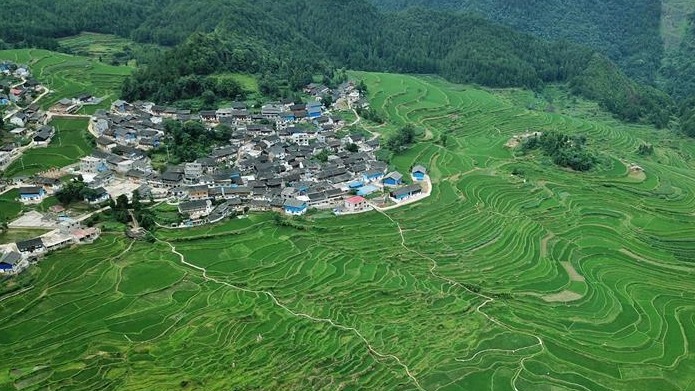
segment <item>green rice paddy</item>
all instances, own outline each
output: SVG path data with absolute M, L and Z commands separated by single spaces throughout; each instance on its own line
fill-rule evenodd
M 87 132 L 88 118 L 56 118 L 49 124 L 55 127 L 56 133 L 49 145 L 43 148 L 35 147 L 24 152 L 21 159 L 16 160 L 5 170 L 5 176 L 10 177 L 21 175 L 28 176 L 54 168 L 61 168 L 78 162 L 80 158 L 89 154 L 93 148 L 89 141 L 91 136 Z
M 112 101 L 118 99 L 123 80 L 132 72 L 133 68 L 122 66 L 113 66 L 104 64 L 95 59 L 59 53 L 37 49 L 0 50 L 0 60 L 8 60 L 27 65 L 31 68 L 32 76 L 49 88 L 52 92 L 39 102 L 42 108 L 47 109 L 63 98 L 74 98 L 85 92 L 99 98 L 105 98 L 104 102 L 100 108 L 108 107 Z M 98 107 L 91 107 L 92 111 Z
M 58 40 L 61 47 L 76 55 L 100 59 L 104 62 L 109 63 L 129 48 L 139 45 L 131 40 L 113 35 L 87 32 L 83 32 L 78 35 L 62 38 Z
M 8 221 L 18 216 L 22 209 L 22 204 L 17 200 L 19 197 L 19 189 L 12 189 L 0 194 L 0 222 Z
M 624 125 L 601 115 L 589 119 L 529 110 L 515 103 L 516 93 L 499 93 L 449 84 L 434 78 L 358 73 L 368 84 L 373 106 L 386 113 L 394 125 L 414 123 L 423 129 L 423 141 L 395 159 L 394 165 L 404 171 L 415 162 L 427 164 L 434 184 L 433 195 L 422 202 L 388 212 L 339 217 L 318 214 L 311 218 L 308 231 L 277 225 L 271 215 L 262 215 L 189 230 L 159 230 L 157 243 L 130 243 L 120 236 L 107 235 L 95 244 L 53 254 L 28 273 L 2 284 L 0 293 L 0 390 L 72 389 L 77 390 L 446 390 L 694 390 L 695 382 L 695 263 L 695 185 L 692 160 L 695 144 L 676 135 L 646 127 Z M 581 174 L 562 170 L 536 156 L 517 157 L 503 145 L 514 135 L 547 128 L 585 134 L 605 161 L 597 171 Z M 641 158 L 634 152 L 643 141 L 655 144 L 655 155 Z M 646 176 L 630 173 L 629 163 L 643 166 Z M 523 176 L 511 176 L 513 169 L 523 170 Z

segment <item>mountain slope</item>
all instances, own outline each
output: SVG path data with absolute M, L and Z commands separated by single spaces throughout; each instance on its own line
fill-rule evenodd
M 114 33 L 141 41 L 177 47 L 170 53 L 154 53 L 138 60 L 145 65 L 124 87 L 124 97 L 130 99 L 150 99 L 167 102 L 195 97 L 202 93 L 228 96 L 238 89 L 218 86 L 212 77 L 215 73 L 232 72 L 254 73 L 260 78 L 262 91 L 272 95 L 306 84 L 318 75 L 331 76 L 337 67 L 360 70 L 439 74 L 455 82 L 474 83 L 492 87 L 523 87 L 537 89 L 548 83 L 566 83 L 581 75 L 583 85 L 591 84 L 594 76 L 600 84 L 607 76 L 585 71 L 593 54 L 591 50 L 575 44 L 547 41 L 475 16 L 419 8 L 398 13 L 382 13 L 367 0 L 289 0 L 278 2 L 267 0 L 207 0 L 193 3 L 181 0 L 151 0 L 137 4 L 123 0 L 85 1 L 81 9 L 77 0 L 48 4 L 46 0 L 37 0 L 49 20 L 45 30 L 36 30 L 31 19 L 17 29 L 29 37 L 49 41 L 56 37 L 85 30 Z M 657 101 L 651 91 L 635 84 L 629 96 L 641 96 L 645 99 L 621 99 L 613 111 L 623 119 L 649 121 L 650 102 Z M 499 9 L 512 15 L 532 12 L 534 8 L 515 3 Z M 583 88 L 578 91 L 605 92 L 607 96 L 624 96 L 622 91 L 608 91 L 603 84 L 600 88 Z M 23 45 L 32 43 L 4 33 L 3 37 Z M 619 70 L 609 67 L 599 67 L 593 70 L 607 70 L 625 80 Z M 628 52 L 624 58 L 637 58 L 644 64 L 652 63 Z M 612 0 L 610 5 L 624 7 L 623 0 Z M 605 6 L 597 6 L 593 14 L 604 11 Z M 640 105 L 629 110 L 619 105 Z M 560 0 L 553 0 L 550 4 L 557 6 Z M 543 10 L 545 6 L 539 2 L 537 8 Z M 626 116 L 628 112 L 643 114 Z M 18 24 L 25 19 L 15 18 Z M 652 0 L 639 0 L 645 4 Z
M 539 0 L 519 1 L 497 0 L 371 0 L 374 4 L 384 10 L 390 11 L 406 9 L 412 7 L 424 7 L 443 10 L 454 10 L 477 13 L 490 20 L 510 26 L 519 31 L 527 32 L 548 39 L 565 39 L 588 46 L 617 62 L 629 75 L 643 81 L 651 82 L 655 80 L 663 51 L 659 32 L 661 9 L 661 2 L 657 0 L 612 0 L 608 1 L 582 0 L 573 1 L 559 0 Z

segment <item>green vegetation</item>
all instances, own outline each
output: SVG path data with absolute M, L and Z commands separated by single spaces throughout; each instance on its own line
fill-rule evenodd
M 144 0 L 135 2 L 124 0 L 111 0 L 107 2 L 100 0 L 65 0 L 58 2 L 50 0 L 36 0 L 29 3 L 22 0 L 8 0 L 2 3 L 4 14 L 13 16 L 0 20 L 0 46 L 5 42 L 17 47 L 40 47 L 57 51 L 61 46 L 56 38 L 73 36 L 85 31 L 125 36 L 144 21 L 149 16 L 164 6 L 169 0 Z
M 188 121 L 184 123 L 178 121 L 168 120 L 164 123 L 167 134 L 167 138 L 162 146 L 157 149 L 151 151 L 151 155 L 167 155 L 166 161 L 172 164 L 179 164 L 183 162 L 190 162 L 207 155 L 212 151 L 216 144 L 222 144 L 230 139 L 232 130 L 229 126 L 223 125 L 217 126 L 214 130 L 210 130 L 203 125 L 200 121 Z
M 15 243 L 22 240 L 26 240 L 29 238 L 34 238 L 44 234 L 48 232 L 47 230 L 35 229 L 16 229 L 16 228 L 4 230 L 1 223 L 0 226 L 0 245 L 4 244 Z
M 654 146 L 650 144 L 640 144 L 638 148 L 637 153 L 640 155 L 645 156 L 649 156 L 654 154 Z
M 122 97 L 128 100 L 147 99 L 162 103 L 177 103 L 195 109 L 215 106 L 217 102 L 243 98 L 248 93 L 235 78 L 218 79 L 217 74 L 246 74 L 258 80 L 258 90 L 266 96 L 285 97 L 317 78 L 331 85 L 340 68 L 440 75 L 453 82 L 478 84 L 494 87 L 524 87 L 538 89 L 549 83 L 570 82 L 579 77 L 584 91 L 601 95 L 594 99 L 614 102 L 604 106 L 624 120 L 654 123 L 662 128 L 672 113 L 671 103 L 648 88 L 636 84 L 621 72 L 626 71 L 640 81 L 650 83 L 655 81 L 663 50 L 659 35 L 659 2 L 655 0 L 612 0 L 604 4 L 588 4 L 589 0 L 565 7 L 557 0 L 539 4 L 534 3 L 502 6 L 499 1 L 488 2 L 495 15 L 509 14 L 512 20 L 528 20 L 529 12 L 538 17 L 530 26 L 511 25 L 518 30 L 536 33 L 544 37 L 568 37 L 560 33 L 544 33 L 532 26 L 558 26 L 578 42 L 591 45 L 620 64 L 621 68 L 591 67 L 592 49 L 561 41 L 549 42 L 475 16 L 422 9 L 383 14 L 367 0 L 335 1 L 208 0 L 195 4 L 181 0 L 154 0 L 133 4 L 121 0 L 89 1 L 81 7 L 91 11 L 85 22 L 83 12 L 65 12 L 74 0 L 68 0 L 36 12 L 50 21 L 60 14 L 63 28 L 59 30 L 46 21 L 44 30 L 35 30 L 36 15 L 29 16 L 10 28 L 5 40 L 22 46 L 27 36 L 43 39 L 74 35 L 81 31 L 118 34 L 141 43 L 176 46 L 171 50 L 154 49 L 125 55 L 135 57 L 140 67 L 123 86 Z M 95 15 L 108 14 L 130 17 L 124 24 L 107 23 L 93 27 Z M 604 81 L 614 77 L 630 81 L 613 85 Z M 12 0 L 9 8 L 20 7 Z M 573 23 L 558 23 L 560 19 Z
M 249 78 L 244 79 L 244 84 L 260 91 L 264 94 L 274 96 L 296 90 L 311 82 L 314 74 L 332 75 L 334 72 L 316 60 L 319 54 L 303 51 L 299 52 L 284 46 L 271 46 L 253 39 L 243 40 L 238 37 L 216 32 L 208 34 L 196 33 L 180 45 L 149 62 L 145 67 L 141 68 L 123 85 L 122 96 L 128 100 L 145 99 L 152 99 L 159 102 L 171 102 L 208 95 L 210 98 L 208 104 L 214 103 L 218 98 L 230 100 L 243 99 L 247 93 L 253 92 L 240 83 L 237 77 L 225 77 L 219 74 L 257 74 L 261 79 L 257 86 L 251 85 Z M 288 63 L 280 67 L 280 58 Z
M 55 197 L 62 205 L 67 206 L 73 203 L 82 202 L 86 198 L 92 197 L 96 196 L 96 190 L 89 188 L 79 177 L 77 180 L 71 181 L 68 183 L 60 190 L 56 193 Z
M 432 195 L 419 203 L 386 212 L 340 217 L 319 214 L 295 221 L 264 214 L 188 230 L 157 230 L 157 243 L 126 242 L 121 236 L 107 235 L 95 244 L 52 254 L 36 268 L 0 287 L 0 387 L 31 389 L 229 389 L 334 390 L 339 383 L 346 389 L 409 390 L 469 390 L 492 389 L 689 390 L 695 365 L 695 297 L 692 201 L 695 146 L 689 139 L 650 127 L 622 124 L 583 100 L 569 108 L 556 99 L 556 111 L 531 110 L 515 101 L 527 101 L 532 93 L 516 90 L 490 91 L 450 84 L 438 78 L 355 72 L 369 87 L 372 105 L 397 129 L 409 123 L 425 132 L 420 142 L 392 159 L 394 167 L 404 173 L 415 163 L 426 164 L 434 184 Z M 511 138 L 532 129 L 545 132 L 559 130 L 571 138 L 583 134 L 607 161 L 588 173 L 574 173 L 510 151 L 504 145 Z M 651 156 L 638 155 L 638 146 L 648 143 L 655 147 Z M 644 167 L 644 177 L 634 175 L 624 161 Z M 168 244 L 184 255 L 185 265 Z M 576 116 L 562 114 L 573 109 Z
M 258 80 L 253 75 L 241 73 L 225 73 L 223 74 L 212 75 L 219 81 L 216 83 L 220 83 L 220 81 L 226 79 L 230 79 L 234 81 L 241 89 L 242 93 L 246 94 L 259 93 L 260 89 Z
M 554 163 L 560 166 L 570 168 L 577 171 L 587 171 L 593 169 L 597 162 L 597 158 L 592 153 L 587 150 L 586 145 L 587 141 L 585 136 L 581 135 L 572 137 L 553 131 L 549 131 L 537 136 L 530 137 L 524 141 L 521 147 L 523 152 L 526 153 L 538 149 L 542 150 L 547 156 L 551 157 Z
M 671 50 L 664 61 L 664 65 L 662 69 L 663 77 L 661 81 L 663 88 L 674 96 L 680 99 L 680 105 L 679 114 L 681 130 L 687 135 L 695 137 L 695 92 L 695 64 L 692 59 L 695 58 L 695 13 L 690 13 L 686 19 L 687 23 L 683 32 L 680 44 Z
M 137 44 L 131 40 L 113 35 L 85 32 L 83 32 L 78 35 L 62 38 L 58 40 L 61 50 L 75 55 L 94 58 L 101 62 L 113 65 L 129 64 L 135 59 L 138 50 L 145 50 L 141 44 Z
M 10 60 L 22 64 L 26 64 L 30 66 L 34 77 L 46 85 L 53 92 L 40 101 L 40 105 L 45 109 L 50 107 L 63 98 L 74 98 L 83 93 L 88 93 L 96 97 L 105 99 L 103 106 L 88 106 L 93 112 L 97 108 L 108 108 L 113 100 L 118 99 L 122 83 L 131 72 L 133 68 L 125 67 L 119 67 L 103 64 L 93 59 L 43 50 L 31 49 L 22 49 L 18 50 L 0 50 L 0 60 Z
M 5 177 L 10 177 L 22 175 L 29 176 L 44 171 L 55 168 L 60 168 L 77 162 L 92 151 L 91 136 L 87 134 L 88 119 L 78 118 L 66 118 L 62 119 L 55 119 L 49 124 L 55 127 L 56 133 L 51 142 L 46 148 L 33 148 L 24 152 L 21 159 L 16 160 L 9 166 L 5 172 Z
M 617 69 L 615 65 L 598 56 L 594 56 L 585 70 L 571 81 L 571 90 L 577 94 L 599 102 L 602 108 L 615 114 L 620 118 L 629 122 L 643 122 L 653 124 L 659 128 L 663 128 L 668 125 L 673 113 L 673 102 L 668 95 L 652 87 L 639 85 L 628 78 Z
M 19 197 L 19 189 L 12 189 L 0 195 L 0 223 L 4 222 L 9 221 L 17 217 L 22 210 L 22 204 L 17 200 Z
M 568 1 L 564 0 L 528 1 L 510 2 L 506 0 L 370 0 L 384 10 L 400 10 L 412 7 L 423 7 L 442 10 L 451 10 L 475 13 L 518 30 L 554 40 L 567 40 L 590 47 L 615 61 L 630 75 L 644 82 L 655 82 L 663 51 L 660 33 L 661 0 L 614 0 L 598 2 L 587 0 Z M 663 3 L 680 1 L 668 0 Z
M 386 142 L 386 148 L 395 153 L 398 153 L 402 151 L 412 144 L 415 140 L 416 135 L 416 131 L 414 125 L 408 124 L 398 129 L 399 130 L 390 136 L 389 136 Z

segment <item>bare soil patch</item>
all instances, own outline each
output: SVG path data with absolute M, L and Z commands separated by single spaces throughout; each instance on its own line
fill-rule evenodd
M 561 262 L 562 266 L 564 267 L 567 272 L 569 276 L 571 281 L 575 281 L 584 282 L 585 278 L 578 273 L 571 264 L 570 262 Z
M 542 299 L 547 302 L 568 302 L 575 301 L 581 299 L 583 295 L 569 290 L 565 290 L 558 293 L 547 295 L 542 296 Z

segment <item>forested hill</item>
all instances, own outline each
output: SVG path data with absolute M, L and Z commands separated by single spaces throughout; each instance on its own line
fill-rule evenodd
M 653 122 L 659 126 L 665 126 L 672 107 L 666 98 L 654 90 L 638 85 L 612 66 L 598 66 L 590 49 L 574 44 L 547 41 L 471 15 L 422 9 L 393 13 L 382 13 L 368 0 L 211 0 L 198 1 L 168 0 L 129 1 L 125 0 L 67 0 L 59 2 L 35 0 L 30 8 L 39 15 L 24 19 L 29 12 L 18 5 L 22 0 L 7 0 L 14 16 L 0 20 L 0 35 L 9 43 L 49 46 L 53 38 L 82 31 L 108 32 L 132 38 L 137 41 L 177 47 L 171 51 L 142 60 L 144 64 L 124 86 L 124 97 L 128 99 L 152 99 L 163 102 L 183 99 L 204 93 L 228 96 L 238 90 L 232 85 L 220 85 L 217 75 L 227 72 L 244 72 L 259 75 L 264 93 L 275 94 L 280 92 L 279 84 L 294 88 L 310 82 L 316 74 L 330 75 L 336 67 L 362 70 L 438 74 L 452 81 L 496 87 L 516 86 L 537 89 L 548 83 L 573 82 L 574 91 L 598 100 L 620 117 L 628 120 Z M 617 86 L 604 82 L 616 75 L 622 81 Z M 617 98 L 617 106 L 604 97 Z M 661 111 L 657 116 L 652 113 L 655 108 Z
M 0 47 L 3 41 L 19 47 L 32 47 L 36 46 L 48 49 L 58 49 L 58 44 L 55 38 L 73 35 L 85 31 L 114 34 L 124 36 L 128 36 L 148 18 L 170 4 L 173 0 L 140 0 L 134 1 L 122 0 L 3 0 L 1 5 L 0 22 Z
M 611 0 L 607 1 L 585 0 L 532 0 L 520 1 L 498 0 L 370 0 L 379 8 L 386 11 L 394 11 L 417 7 L 444 10 L 453 10 L 476 13 L 490 20 L 510 26 L 516 30 L 530 33 L 548 39 L 564 39 L 585 45 L 605 55 L 617 63 L 631 76 L 643 82 L 654 82 L 663 56 L 663 45 L 660 34 L 661 0 Z

